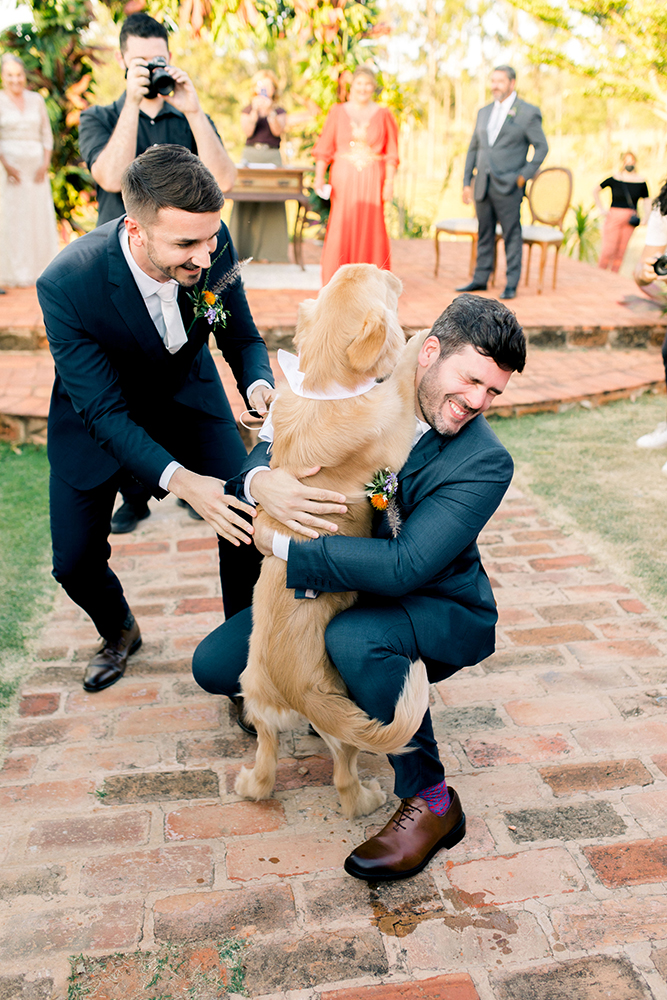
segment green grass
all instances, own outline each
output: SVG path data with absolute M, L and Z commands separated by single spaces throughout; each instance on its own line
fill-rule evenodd
M 0 709 L 6 708 L 14 694 L 25 666 L 28 640 L 55 592 L 55 586 L 50 576 L 50 544 L 48 514 L 48 463 L 45 449 L 29 445 L 14 450 L 5 442 L 0 442 Z
M 636 447 L 635 440 L 664 419 L 667 403 L 663 395 L 644 395 L 635 402 L 624 400 L 591 410 L 578 408 L 562 414 L 538 414 L 509 419 L 491 418 L 491 426 L 513 456 L 516 467 L 515 483 L 521 489 L 528 489 L 548 505 L 547 515 L 568 528 L 585 532 L 593 553 L 615 573 L 635 588 L 662 614 L 667 614 L 667 476 L 661 474 L 661 467 L 667 460 L 667 450 L 644 450 Z

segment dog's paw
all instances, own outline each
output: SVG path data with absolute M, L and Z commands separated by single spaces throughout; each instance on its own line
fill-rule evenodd
M 257 801 L 270 797 L 273 788 L 272 784 L 267 786 L 265 783 L 258 781 L 254 768 L 250 769 L 242 767 L 235 782 L 235 792 L 243 797 Z
M 354 800 L 350 805 L 349 810 L 344 809 L 345 813 L 348 818 L 354 818 L 372 813 L 386 802 L 387 796 L 385 792 L 381 789 L 378 781 L 374 779 L 373 780 L 361 782 L 358 793 Z

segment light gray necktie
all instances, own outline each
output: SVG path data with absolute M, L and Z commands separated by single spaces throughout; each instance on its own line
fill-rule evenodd
M 502 111 L 501 103 L 494 103 L 494 105 L 488 123 L 487 130 L 489 145 L 493 146 L 499 134 L 501 126 L 500 122 Z
M 164 344 L 170 353 L 175 353 L 188 341 L 178 303 L 177 297 L 178 291 L 178 284 L 172 281 L 163 283 L 156 293 L 161 301 L 161 307 L 165 329 Z

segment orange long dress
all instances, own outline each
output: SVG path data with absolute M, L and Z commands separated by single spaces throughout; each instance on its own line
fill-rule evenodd
M 341 103 L 330 110 L 321 134 L 313 150 L 314 158 L 330 164 L 331 210 L 321 259 L 322 281 L 325 285 L 340 265 L 348 263 L 372 263 L 383 269 L 391 270 L 390 245 L 385 223 L 382 196 L 386 164 L 398 165 L 398 129 L 394 118 L 387 108 L 379 107 L 365 126 L 355 126 Z

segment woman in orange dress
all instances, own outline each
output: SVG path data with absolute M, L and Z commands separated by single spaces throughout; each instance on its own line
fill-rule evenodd
M 396 122 L 390 111 L 373 100 L 377 85 L 374 73 L 367 67 L 359 67 L 354 73 L 348 101 L 331 108 L 313 152 L 316 162 L 314 188 L 321 197 L 327 194 L 324 183 L 326 168 L 330 163 L 331 209 L 321 262 L 323 284 L 327 283 L 339 266 L 354 262 L 373 263 L 387 271 L 391 268 L 390 245 L 384 219 L 384 204 L 393 198 L 393 181 L 398 162 L 398 131 Z

